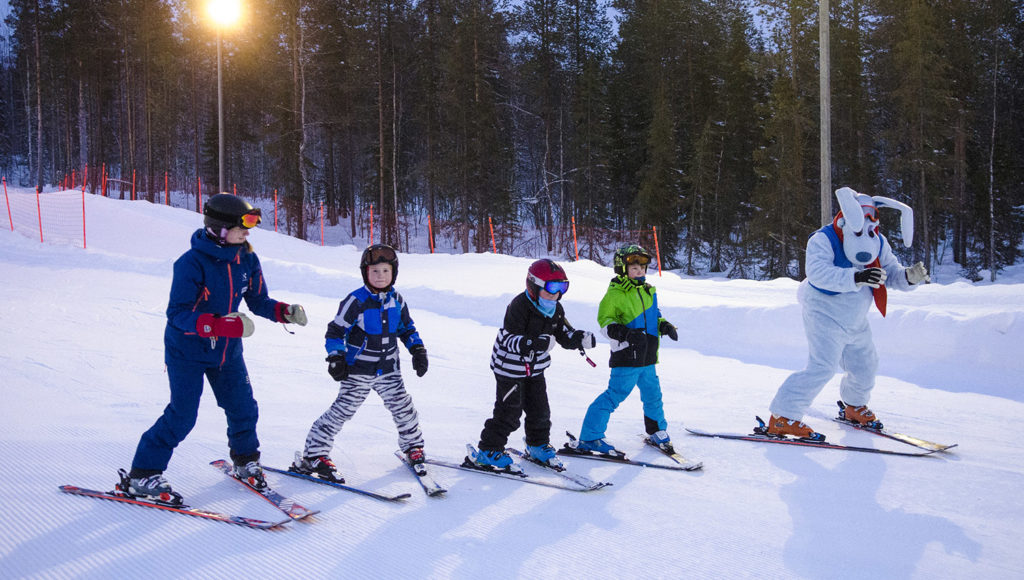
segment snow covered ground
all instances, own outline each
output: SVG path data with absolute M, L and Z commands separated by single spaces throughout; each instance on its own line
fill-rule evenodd
M 685 435 L 683 426 L 747 433 L 787 374 L 802 367 L 807 354 L 793 280 L 763 282 L 653 275 L 665 316 L 680 328 L 680 342 L 664 344 L 659 368 L 671 432 L 681 453 L 705 461 L 703 472 L 683 473 L 566 459 L 570 468 L 615 485 L 594 493 L 572 493 L 441 468 L 432 471 L 450 490 L 444 499 L 427 498 L 392 453 L 397 442 L 390 416 L 374 394 L 341 433 L 333 456 L 350 484 L 413 496 L 403 504 L 390 504 L 273 474 L 268 478 L 277 489 L 321 514 L 268 533 L 57 492 L 62 483 L 109 490 L 119 467 L 128 467 L 139 436 L 159 416 L 169 397 L 161 344 L 172 265 L 201 221 L 195 213 L 170 207 L 87 196 L 88 250 L 70 243 L 45 243 L 0 226 L 0 465 L 0 578 L 218 577 L 469 578 L 771 578 L 1022 578 L 1024 452 L 1013 429 L 1023 415 L 1024 267 L 1011 268 L 996 284 L 970 284 L 945 276 L 911 293 L 889 293 L 889 317 L 871 316 L 882 365 L 871 406 L 891 429 L 960 446 L 941 456 L 913 458 L 708 439 Z M 475 443 L 493 402 L 493 378 L 487 366 L 491 344 L 508 300 L 522 288 L 529 259 L 480 255 L 402 255 L 398 283 L 430 352 L 430 371 L 421 379 L 406 371 L 431 455 L 459 460 L 467 442 Z M 290 333 L 259 317 L 245 356 L 261 410 L 259 429 L 265 464 L 285 467 L 337 392 L 324 364 L 323 333 L 341 298 L 360 284 L 355 246 L 323 247 L 257 229 L 250 238 L 262 260 L 272 297 L 306 306 L 311 323 Z M 207 392 L 195 430 L 176 452 L 166 476 L 192 505 L 264 519 L 280 517 L 274 508 L 207 465 L 227 454 L 223 414 Z M 593 369 L 575 352 L 556 350 L 548 378 L 556 446 L 565 430 L 578 431 L 585 408 L 607 383 L 607 344 L 598 344 Z M 596 331 L 596 307 L 612 272 L 585 261 L 565 264 L 573 285 L 564 300 L 568 318 L 578 327 Z M 833 423 L 838 377 L 824 389 L 805 420 L 835 443 L 893 449 L 912 448 Z M 612 417 L 608 438 L 638 458 L 660 462 L 658 454 L 642 447 L 640 402 L 636 392 Z

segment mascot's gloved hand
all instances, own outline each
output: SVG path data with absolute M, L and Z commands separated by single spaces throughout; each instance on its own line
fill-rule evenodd
M 329 373 L 334 380 L 339 381 L 345 380 L 349 375 L 347 362 L 344 355 L 336 352 L 329 355 L 325 360 L 329 363 L 328 370 Z
M 279 321 L 293 323 L 302 326 L 306 326 L 308 319 L 304 309 L 301 305 L 295 304 L 291 304 L 279 303 L 280 312 L 279 313 Z
M 671 340 L 676 341 L 678 340 L 678 335 L 676 327 L 670 323 L 666 320 L 663 320 L 659 325 L 659 333 L 664 336 L 668 336 Z
M 206 313 L 202 314 L 197 318 L 196 329 L 198 335 L 205 338 L 214 337 L 242 338 L 250 336 L 254 333 L 254 323 L 245 314 L 238 312 L 233 312 L 223 316 Z
M 854 274 L 854 280 L 858 287 L 864 286 L 868 286 L 872 288 L 877 288 L 884 284 L 887 275 L 884 269 L 876 267 L 871 267 Z
M 909 284 L 916 285 L 925 282 L 930 282 L 930 277 L 923 262 L 919 262 L 905 270 L 906 278 Z
M 428 371 L 428 363 L 427 352 L 425 348 L 422 344 L 417 344 L 410 348 L 410 352 L 412 356 L 412 365 L 415 372 L 418 377 L 422 377 Z

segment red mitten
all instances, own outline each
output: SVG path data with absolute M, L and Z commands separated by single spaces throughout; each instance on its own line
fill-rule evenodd
M 234 312 L 224 316 L 207 313 L 201 314 L 197 320 L 196 330 L 200 337 L 224 337 L 235 338 L 252 336 L 254 329 L 254 324 L 247 316 L 239 312 Z

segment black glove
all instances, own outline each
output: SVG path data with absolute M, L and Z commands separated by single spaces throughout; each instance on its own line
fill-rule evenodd
M 869 286 L 873 288 L 877 288 L 885 282 L 887 276 L 884 269 L 876 267 L 871 267 L 854 274 L 854 279 L 855 283 Z
M 536 353 L 546 352 L 550 346 L 550 337 L 547 335 L 542 335 L 532 338 L 525 337 L 519 341 L 519 354 L 524 358 L 529 358 Z
M 616 323 L 611 323 L 605 329 L 606 333 L 609 338 L 620 342 L 625 341 L 629 333 L 629 329 L 624 325 Z
M 678 335 L 676 327 L 670 323 L 666 320 L 663 320 L 659 325 L 659 333 L 664 336 L 668 336 L 671 340 L 676 341 L 678 340 Z
M 630 329 L 625 340 L 629 343 L 630 347 L 637 348 L 646 347 L 647 341 L 647 332 L 643 329 Z
M 596 339 L 592 332 L 580 330 L 574 330 L 569 336 L 569 348 L 574 350 L 595 348 L 596 344 Z
M 329 373 L 334 380 L 339 381 L 345 380 L 349 375 L 347 362 L 343 354 L 336 353 L 328 356 L 325 360 L 329 363 L 328 370 Z
M 428 371 L 428 361 L 426 349 L 421 343 L 410 348 L 410 352 L 412 356 L 412 366 L 418 377 L 422 377 Z
M 347 344 L 362 346 L 366 339 L 366 333 L 362 328 L 356 325 L 353 325 L 348 332 L 346 339 Z

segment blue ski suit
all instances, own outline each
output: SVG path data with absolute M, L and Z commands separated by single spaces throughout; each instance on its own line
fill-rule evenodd
M 174 264 L 164 337 L 165 359 L 170 386 L 170 401 L 162 415 L 141 437 L 132 464 L 133 476 L 144 476 L 163 472 L 167 467 L 174 449 L 188 434 L 196 423 L 204 375 L 208 380 L 218 404 L 226 413 L 229 448 L 233 459 L 256 460 L 260 454 L 256 430 L 258 410 L 243 357 L 242 338 L 202 337 L 197 333 L 197 319 L 204 313 L 224 315 L 237 311 L 243 297 L 251 313 L 278 322 L 284 322 L 283 311 L 285 304 L 269 298 L 259 259 L 247 243 L 237 246 L 220 246 L 208 238 L 204 230 L 199 228 L 191 237 L 191 247 Z

